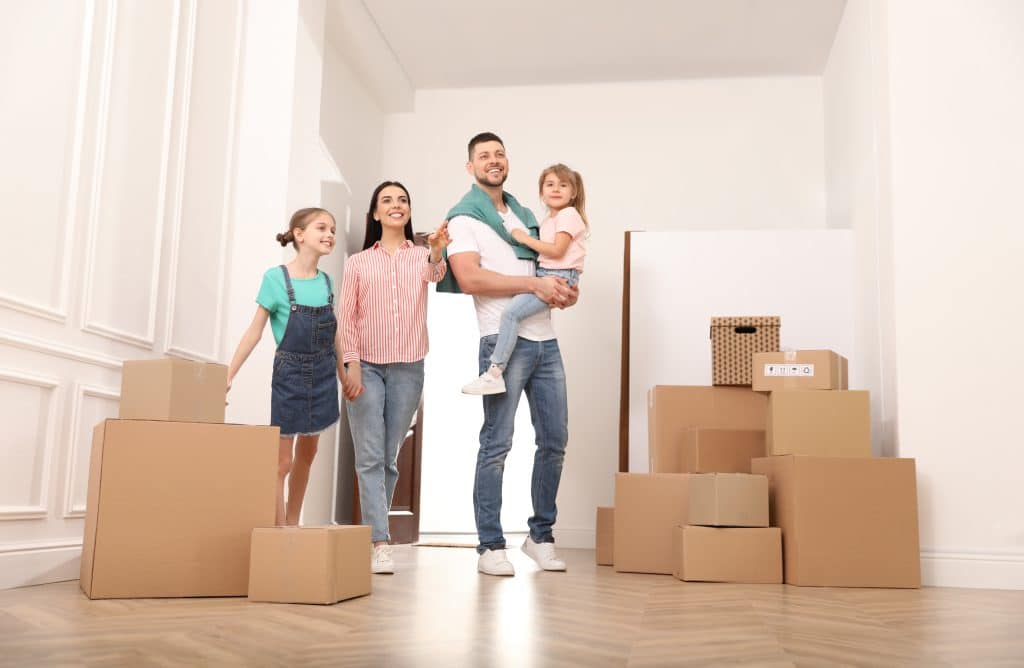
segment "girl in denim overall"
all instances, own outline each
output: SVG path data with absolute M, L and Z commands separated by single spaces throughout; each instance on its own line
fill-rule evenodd
M 253 320 L 241 339 L 228 370 L 228 390 L 237 373 L 260 339 L 269 319 L 277 345 L 273 366 L 271 409 L 271 425 L 280 427 L 276 523 L 280 525 L 297 525 L 313 459 L 317 451 L 319 435 L 339 420 L 338 377 L 342 373 L 337 352 L 339 341 L 332 285 L 329 276 L 317 268 L 319 260 L 334 249 L 336 226 L 333 216 L 324 209 L 308 208 L 295 212 L 285 233 L 276 235 L 282 246 L 293 245 L 298 254 L 289 264 L 272 267 L 264 275 L 257 299 L 258 307 Z M 287 503 L 284 494 L 286 477 L 288 490 Z

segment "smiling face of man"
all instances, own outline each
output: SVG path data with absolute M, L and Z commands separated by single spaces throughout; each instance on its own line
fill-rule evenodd
M 482 187 L 489 188 L 502 187 L 508 176 L 508 162 L 503 144 L 495 140 L 479 142 L 472 149 L 472 153 L 467 164 L 467 172 L 471 174 Z

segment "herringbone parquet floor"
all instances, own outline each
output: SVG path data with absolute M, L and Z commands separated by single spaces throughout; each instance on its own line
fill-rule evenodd
M 433 666 L 666 666 L 689 665 L 842 666 L 1024 666 L 1024 592 L 949 589 L 895 590 L 835 589 L 683 583 L 668 576 L 619 574 L 607 567 L 594 567 L 592 550 L 563 550 L 570 567 L 565 574 L 541 572 L 517 550 L 512 557 L 519 573 L 513 578 L 492 578 L 475 573 L 475 553 L 470 549 L 397 547 L 397 575 L 373 577 L 373 595 L 331 606 L 256 604 L 243 599 L 87 600 L 73 581 L 0 592 L 0 666 Z

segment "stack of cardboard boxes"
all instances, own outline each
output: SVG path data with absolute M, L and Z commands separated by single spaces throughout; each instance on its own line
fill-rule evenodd
M 90 463 L 80 586 L 89 599 L 212 596 L 246 596 L 250 586 L 250 557 L 257 554 L 251 538 L 255 529 L 275 525 L 279 432 L 276 427 L 224 424 L 227 369 L 222 365 L 166 359 L 124 362 L 119 418 L 106 420 L 95 427 Z M 353 546 L 357 537 L 363 560 L 354 555 L 351 570 L 360 574 L 365 560 L 366 584 L 364 593 L 369 593 L 369 529 L 365 527 L 337 527 L 350 533 Z M 274 574 L 275 581 L 289 582 L 303 568 L 294 563 L 282 565 L 284 575 Z M 292 550 L 291 557 L 308 562 L 305 552 Z M 269 529 L 282 532 L 279 541 L 296 531 Z
M 919 587 L 920 578 L 914 460 L 872 458 L 868 392 L 848 390 L 847 361 L 830 350 L 778 352 L 778 317 L 752 318 L 716 318 L 712 320 L 713 385 L 709 387 L 655 386 L 648 395 L 650 473 L 617 473 L 614 508 L 598 508 L 598 564 L 612 564 L 617 571 L 676 574 L 679 579 L 742 582 L 778 582 L 781 567 L 785 583 L 801 585 L 887 587 Z M 749 517 L 771 510 L 762 523 L 737 523 L 739 509 Z

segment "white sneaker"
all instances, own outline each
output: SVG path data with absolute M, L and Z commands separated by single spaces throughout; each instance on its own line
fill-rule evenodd
M 566 563 L 557 557 L 555 550 L 554 543 L 549 542 L 539 543 L 536 542 L 528 535 L 521 548 L 523 552 L 537 563 L 540 568 L 547 571 L 566 571 Z
M 394 564 L 392 554 L 392 547 L 388 544 L 384 544 L 372 547 L 371 566 L 371 572 L 375 574 L 394 574 Z
M 487 550 L 480 555 L 478 562 L 478 571 L 485 574 L 500 576 L 514 576 L 515 572 L 512 563 L 508 560 L 505 549 Z
M 491 371 L 486 371 L 476 379 L 462 388 L 463 394 L 476 395 L 488 395 L 506 393 L 506 387 L 502 374 L 494 375 L 489 372 Z

